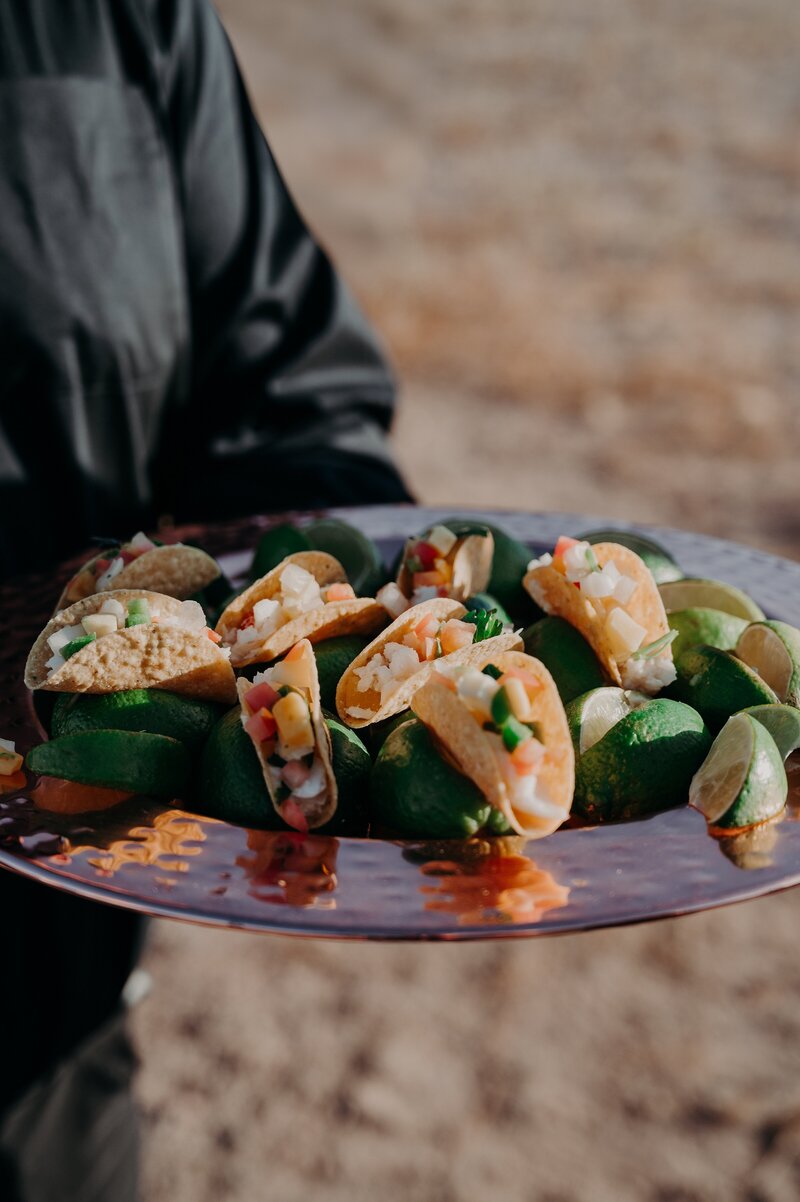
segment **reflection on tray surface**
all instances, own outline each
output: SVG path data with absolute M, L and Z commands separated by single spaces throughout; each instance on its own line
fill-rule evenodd
M 247 846 L 251 854 L 237 856 L 236 865 L 244 869 L 249 882 L 249 895 L 266 903 L 301 907 L 314 906 L 332 910 L 337 906 L 333 895 L 337 886 L 336 868 L 339 845 L 338 838 L 282 832 L 275 833 L 256 830 L 250 830 L 247 837 Z

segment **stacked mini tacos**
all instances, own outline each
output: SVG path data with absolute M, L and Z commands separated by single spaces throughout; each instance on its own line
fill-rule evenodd
M 495 809 L 499 810 L 515 832 L 539 838 L 556 830 L 569 816 L 574 789 L 574 755 L 566 715 L 554 682 L 543 663 L 521 652 L 507 651 L 495 654 L 482 670 L 471 664 L 441 663 L 413 699 L 413 710 L 434 735 L 447 759 L 476 785 Z
M 307 551 L 290 555 L 231 602 L 220 616 L 216 629 L 226 647 L 230 647 L 232 664 L 237 668 L 273 660 L 291 648 L 303 637 L 314 643 L 337 636 L 372 633 L 386 623 L 388 616 L 384 607 L 374 598 L 357 598 L 339 561 L 325 552 Z
M 183 544 L 161 545 L 155 543 L 140 531 L 129 542 L 107 546 L 82 566 L 65 587 L 58 602 L 57 611 L 96 593 L 125 589 L 144 589 L 181 599 L 186 599 L 201 591 L 221 575 L 221 569 L 214 559 L 201 549 Z
M 316 663 L 310 640 L 302 639 L 279 662 L 257 674 L 251 682 L 240 679 L 237 684 L 243 724 L 255 747 L 270 798 L 278 816 L 290 826 L 302 831 L 321 827 L 332 819 L 337 809 L 338 791 L 333 769 L 330 734 L 322 716 Z
M 520 636 L 512 631 L 497 633 L 485 638 L 486 624 L 494 621 L 490 614 L 470 615 L 475 621 L 464 621 L 468 613 L 463 605 L 452 599 L 440 598 L 424 602 L 404 612 L 360 653 L 340 679 L 336 694 L 336 706 L 342 721 L 354 728 L 360 728 L 389 717 L 408 707 L 417 691 L 442 662 L 482 665 L 491 661 L 495 654 L 523 645 Z
M 656 693 L 675 679 L 676 674 L 672 659 L 671 642 L 675 635 L 670 630 L 663 602 L 651 573 L 640 557 L 627 547 L 611 542 L 594 544 L 561 537 L 552 552 L 531 563 L 523 582 L 530 596 L 547 614 L 559 616 L 575 626 L 591 646 L 611 682 L 624 688 Z
M 206 626 L 205 616 L 199 604 L 144 590 L 115 590 L 92 595 L 55 614 L 33 645 L 26 664 L 25 681 L 28 688 L 63 693 L 108 693 L 126 690 L 155 688 L 231 704 L 236 700 L 235 680 L 227 652 L 221 647 L 219 637 Z

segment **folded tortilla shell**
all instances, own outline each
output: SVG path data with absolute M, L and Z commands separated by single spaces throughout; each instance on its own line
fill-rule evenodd
M 168 595 L 181 600 L 189 598 L 204 588 L 221 574 L 221 569 L 214 559 L 201 549 L 182 544 L 175 544 L 156 547 L 143 553 L 121 570 L 103 592 L 125 589 L 143 589 Z M 102 552 L 87 562 L 65 587 L 59 600 L 58 609 L 94 593 L 94 589 L 86 569 L 90 568 L 103 556 Z
M 515 831 L 533 838 L 543 837 L 557 829 L 569 816 L 574 790 L 574 752 L 563 704 L 551 675 L 540 661 L 520 651 L 505 651 L 486 659 L 503 671 L 517 667 L 535 676 L 543 687 L 533 700 L 534 720 L 547 753 L 538 777 L 548 796 L 563 809 L 562 817 L 546 818 L 514 809 L 490 742 L 478 721 L 453 691 L 434 677 L 415 693 L 412 709 L 435 736 L 455 767 L 475 783 L 490 803 L 502 812 Z
M 532 568 L 523 579 L 525 589 L 537 604 L 548 614 L 559 616 L 575 626 L 591 646 L 612 683 L 621 687 L 624 682 L 605 629 L 605 619 L 599 616 L 592 604 L 573 583 L 550 565 Z M 613 561 L 621 574 L 637 580 L 638 587 L 631 598 L 623 607 L 628 615 L 646 630 L 643 645 L 651 643 L 669 633 L 669 627 L 664 606 L 656 584 L 649 569 L 637 554 L 628 548 L 614 543 L 597 543 L 592 549 L 601 568 Z
M 438 659 L 425 662 L 416 673 L 401 683 L 382 706 L 380 690 L 372 689 L 362 691 L 358 689 L 359 677 L 355 675 L 355 669 L 365 666 L 371 658 L 391 642 L 401 642 L 428 613 L 442 620 L 464 617 L 466 611 L 464 606 L 451 598 L 435 598 L 408 609 L 393 622 L 356 657 L 342 676 L 337 687 L 336 706 L 341 720 L 352 728 L 358 729 L 389 717 L 408 707 L 417 691 L 441 662 L 471 664 L 481 667 L 490 662 L 499 652 L 522 646 L 522 639 L 514 632 L 503 633 L 492 638 L 460 649 Z M 375 711 L 370 718 L 354 718 L 346 712 L 351 706 Z
M 459 538 L 452 562 L 452 577 L 448 590 L 450 598 L 465 602 L 472 595 L 485 591 L 490 581 L 494 551 L 494 537 L 489 530 L 486 535 L 469 535 Z M 405 553 L 398 575 L 397 584 L 404 596 L 411 597 L 413 590 L 412 575 L 405 565 Z
M 332 819 L 336 811 L 338 802 L 338 788 L 332 765 L 332 752 L 330 734 L 322 716 L 318 675 L 315 657 L 309 640 L 304 639 L 299 641 L 303 649 L 303 658 L 307 664 L 312 682 L 310 711 L 317 749 L 324 767 L 327 789 L 324 805 L 314 810 L 305 810 L 303 799 L 295 798 L 296 804 L 302 809 L 310 830 L 324 825 Z M 263 745 L 253 743 L 262 768 L 266 786 L 276 814 L 282 818 L 267 766 L 267 759 L 263 753 Z M 243 716 L 248 719 L 251 713 L 245 702 L 246 695 L 254 687 L 250 681 L 239 679 L 236 686 Z
M 282 626 L 260 642 L 250 643 L 238 649 L 234 644 L 232 651 L 232 662 L 237 667 L 258 663 L 266 663 L 280 656 L 302 639 L 315 643 L 334 637 L 373 633 L 386 623 L 388 616 L 384 607 L 373 598 L 358 598 L 350 600 L 331 602 L 301 615 Z M 240 623 L 258 601 L 271 598 L 280 592 L 280 574 L 291 563 L 311 573 L 321 587 L 347 580 L 345 570 L 339 561 L 325 552 L 309 551 L 290 555 L 231 602 L 220 617 L 216 629 L 223 639 L 232 631 L 238 629 Z
M 49 673 L 46 664 L 52 655 L 47 638 L 64 627 L 78 624 L 82 618 L 99 611 L 104 601 L 112 597 L 124 604 L 134 599 L 145 599 L 152 610 L 165 617 L 178 616 L 182 602 L 174 598 L 142 590 L 115 590 L 89 597 L 61 611 L 51 619 L 31 649 L 25 669 L 25 682 L 28 688 L 71 693 L 109 693 L 135 689 L 158 688 L 177 693 L 233 704 L 236 698 L 235 678 L 228 657 L 207 636 L 169 625 L 145 624 L 118 630 L 84 646 L 54 672 Z

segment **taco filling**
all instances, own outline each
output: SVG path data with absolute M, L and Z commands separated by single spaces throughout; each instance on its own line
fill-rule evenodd
M 462 599 L 485 588 L 490 574 L 494 541 L 488 529 L 479 528 L 467 535 L 457 535 L 445 525 L 435 525 L 422 536 L 409 539 L 405 545 L 396 583 L 388 584 L 378 591 L 376 598 L 386 609 L 392 618 L 396 618 L 407 609 L 436 597 Z
M 287 824 L 305 833 L 314 824 L 313 817 L 329 808 L 329 772 L 319 747 L 313 720 L 313 659 L 290 651 L 285 660 L 255 675 L 251 687 L 242 694 L 242 724 L 255 746 L 266 772 L 268 785 L 276 809 Z
M 96 612 L 83 617 L 79 623 L 61 627 L 46 639 L 52 655 L 45 665 L 50 676 L 63 666 L 67 660 L 87 645 L 119 630 L 136 626 L 153 624 L 185 630 L 194 634 L 204 634 L 214 643 L 220 643 L 220 637 L 207 626 L 205 614 L 201 606 L 196 601 L 185 601 L 179 604 L 176 613 L 173 608 L 168 612 L 160 608 L 158 601 L 146 598 L 131 598 L 124 602 L 111 595 L 103 601 Z
M 532 579 L 531 594 L 549 613 L 554 609 L 535 585 L 536 569 L 551 568 L 575 588 L 595 616 L 607 647 L 617 667 L 623 688 L 655 693 L 677 678 L 669 646 L 678 633 L 671 630 L 648 642 L 648 629 L 632 617 L 628 610 L 630 602 L 639 595 L 644 586 L 642 581 L 620 570 L 614 558 L 599 562 L 595 549 L 590 543 L 561 536 L 551 554 L 545 554 L 529 563 L 526 583 Z
M 380 708 L 384 707 L 399 687 L 426 664 L 468 646 L 499 634 L 502 630 L 502 623 L 494 617 L 492 611 L 475 611 L 465 614 L 463 619 L 442 619 L 428 612 L 400 641 L 389 641 L 362 666 L 352 669 L 358 680 L 356 691 L 361 693 L 380 692 Z M 346 715 L 357 720 L 374 718 L 374 711 L 358 706 L 347 706 Z
M 71 602 L 90 596 L 97 592 L 106 591 L 115 587 L 114 581 L 124 568 L 145 553 L 162 544 L 152 541 L 140 530 L 128 543 L 112 544 L 104 549 L 101 555 L 84 566 L 68 584 L 65 591 L 65 601 Z
M 328 603 L 355 600 L 355 594 L 351 585 L 345 582 L 336 582 L 322 586 L 311 573 L 296 563 L 288 563 L 279 576 L 280 589 L 270 597 L 259 600 L 241 616 L 238 626 L 225 630 L 223 636 L 224 643 L 233 649 L 234 659 L 250 645 L 261 643 L 283 626 L 307 613 L 321 609 Z
M 435 673 L 457 696 L 484 731 L 499 775 L 505 785 L 511 807 L 516 812 L 547 821 L 564 819 L 564 807 L 551 797 L 541 779 L 542 772 L 548 765 L 548 749 L 539 737 L 539 729 L 534 719 L 534 706 L 545 685 L 535 675 L 515 666 L 504 670 L 490 664 L 482 670 L 470 665 L 442 664 Z

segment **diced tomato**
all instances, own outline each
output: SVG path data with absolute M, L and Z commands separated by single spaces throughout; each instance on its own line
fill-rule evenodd
M 457 619 L 451 619 L 442 626 L 440 636 L 443 654 L 448 654 L 459 649 L 472 644 L 476 628 L 474 624 L 461 621 Z
M 534 675 L 524 669 L 513 667 L 506 670 L 500 680 L 500 684 L 507 678 L 515 678 L 521 680 L 529 692 L 538 692 L 544 687 L 542 682 Z
M 263 682 L 250 689 L 245 695 L 245 701 L 251 712 L 256 712 L 263 708 L 271 709 L 272 707 L 279 698 L 279 694 L 268 682 Z
M 251 610 L 240 623 L 238 629 L 243 630 L 248 628 L 254 626 L 254 615 Z
M 553 555 L 553 559 L 561 559 L 569 548 L 576 545 L 579 540 L 566 536 L 560 536 L 554 548 Z
M 403 639 L 403 644 L 411 648 L 421 660 L 425 658 L 424 638 L 422 639 L 413 632 L 409 632 Z
M 281 816 L 286 823 L 295 829 L 304 833 L 308 832 L 308 823 L 302 810 L 295 799 L 290 796 L 283 804 L 281 808 Z
M 135 560 L 141 552 L 137 552 L 136 550 L 120 549 L 119 555 L 125 565 L 129 564 Z
M 355 593 L 351 585 L 347 583 L 336 583 L 329 586 L 327 592 L 326 597 L 328 602 L 342 601 L 355 599 Z
M 107 571 L 111 561 L 107 558 L 101 558 L 95 561 L 95 569 L 97 576 L 101 575 Z
M 311 769 L 300 760 L 288 761 L 284 766 L 281 772 L 281 778 L 286 785 L 292 790 L 299 788 L 305 783 L 310 774 Z
M 428 587 L 437 587 L 445 583 L 440 573 L 434 570 L 414 573 L 412 579 L 413 590 Z
M 440 619 L 432 614 L 426 614 L 417 624 L 414 629 L 414 633 L 418 638 L 423 639 L 427 637 L 435 637 L 439 629 Z
M 262 743 L 273 736 L 275 732 L 275 724 L 272 718 L 269 725 L 260 712 L 252 715 L 245 724 L 245 730 L 251 738 L 256 744 Z
M 207 637 L 215 644 L 219 644 L 221 641 L 221 636 L 215 631 L 210 628 L 206 628 L 205 632 Z
M 545 748 L 537 738 L 531 738 L 519 744 L 511 754 L 511 761 L 518 775 L 532 775 L 537 771 L 545 754 Z
M 436 560 L 440 555 L 439 549 L 424 541 L 420 541 L 414 546 L 412 554 L 418 558 L 422 566 L 425 571 L 432 569 Z
M 272 739 L 277 733 L 277 724 L 270 710 L 266 707 L 262 707 L 258 710 L 258 714 L 263 720 L 268 732 L 267 738 Z
M 424 660 L 431 660 L 437 658 L 437 638 L 426 637 L 424 640 Z
M 290 663 L 302 658 L 304 650 L 301 642 L 295 644 L 285 656 L 283 662 Z
M 448 591 L 447 587 L 442 585 L 437 588 L 437 592 L 438 596 L 443 598 L 448 596 Z

